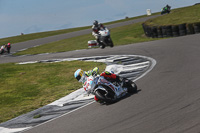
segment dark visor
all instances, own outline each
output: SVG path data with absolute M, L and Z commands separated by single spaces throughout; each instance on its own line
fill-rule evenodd
M 81 76 L 79 75 L 75 78 L 79 81 L 81 78 Z

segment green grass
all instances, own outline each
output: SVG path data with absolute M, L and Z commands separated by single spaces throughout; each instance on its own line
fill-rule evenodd
M 147 17 L 147 15 L 143 15 L 139 16 L 133 17 L 128 18 L 130 17 L 123 19 L 114 21 L 105 23 L 105 25 L 107 25 L 121 22 L 132 20 L 142 18 Z M 157 15 L 161 13 L 152 13 L 152 17 L 153 15 Z
M 59 41 L 50 43 L 36 47 L 28 49 L 29 50 L 22 51 L 15 54 L 16 55 L 34 54 L 47 53 L 59 52 L 70 51 L 80 49 L 87 49 L 88 47 L 87 41 L 96 39 L 90 34 L 86 34 L 88 35 L 84 35 L 72 38 L 66 39 Z M 147 38 L 144 34 L 144 32 L 141 23 L 135 23 L 137 24 L 133 24 L 121 27 L 111 29 L 111 37 L 113 41 L 115 46 L 122 45 L 126 45 L 126 44 L 142 42 L 147 41 L 157 40 L 158 39 Z
M 186 23 L 191 23 L 200 22 L 200 5 L 195 5 L 193 6 L 192 6 L 181 8 L 176 9 L 172 10 L 170 14 L 168 14 L 152 19 L 146 21 L 145 24 L 154 26 L 159 25 L 176 25 Z
M 33 110 L 48 104 L 70 93 L 79 88 L 83 85 L 77 81 L 74 77 L 74 73 L 78 68 L 82 68 L 84 70 L 89 70 L 97 66 L 100 68 L 100 71 L 104 71 L 106 65 L 103 63 L 88 62 L 72 61 L 67 62 L 53 63 L 39 63 L 33 64 L 19 65 L 11 63 L 5 64 L 0 64 L 0 85 L 1 83 L 0 90 L 0 122 L 3 122 L 15 117 Z

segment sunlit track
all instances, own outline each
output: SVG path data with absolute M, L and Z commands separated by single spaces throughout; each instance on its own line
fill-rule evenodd
M 200 130 L 200 94 L 199 84 L 200 74 L 200 47 L 199 42 L 200 34 L 195 34 L 181 37 L 165 39 L 161 40 L 128 45 L 124 46 L 117 46 L 112 48 L 105 48 L 104 50 L 96 49 L 84 50 L 50 54 L 43 56 L 39 55 L 19 57 L 4 57 L 0 59 L 0 63 L 14 62 L 41 61 L 53 61 L 58 62 L 64 59 L 75 58 L 88 61 L 89 59 L 101 62 L 107 58 L 107 65 L 112 66 L 111 62 L 119 66 L 123 64 L 124 68 L 133 72 L 137 68 L 138 72 L 143 65 L 151 71 L 146 75 L 142 75 L 137 78 L 136 84 L 141 91 L 134 95 L 125 98 L 114 104 L 107 106 L 103 106 L 94 103 L 85 105 L 66 115 L 65 114 L 38 125 L 28 130 L 11 128 L 12 132 L 22 130 L 27 133 L 67 133 L 65 132 L 74 133 L 88 133 L 93 132 L 104 133 L 108 132 L 111 133 L 132 133 L 130 132 L 139 133 L 198 133 Z M 145 66 L 152 63 L 147 60 L 140 63 L 135 60 L 126 58 L 125 54 L 132 55 L 144 55 L 144 57 L 150 57 L 156 60 L 156 66 L 152 69 Z M 135 75 L 130 75 L 125 71 L 119 71 L 122 67 L 122 66 L 115 70 L 122 76 L 127 76 L 136 79 Z M 61 107 L 69 104 L 65 104 L 61 101 L 56 101 L 51 105 Z M 7 132 L 9 128 L 9 124 L 3 126 L 1 131 Z M 117 61 L 114 56 L 113 58 L 109 55 L 118 55 Z M 130 62 L 124 62 L 124 60 L 128 60 Z M 130 66 L 136 66 L 135 68 L 131 68 Z M 81 57 L 88 57 L 85 59 Z M 135 64 L 131 62 L 138 62 Z M 120 61 L 121 58 L 125 59 Z
M 86 61 L 93 60 L 100 62 L 105 61 L 112 66 L 111 62 L 117 65 L 116 71 L 122 75 L 127 76 L 127 71 L 119 71 L 122 67 L 134 73 L 134 68 L 130 68 L 130 66 L 136 66 L 139 71 L 141 67 L 149 64 L 148 60 L 146 60 L 139 62 L 140 59 L 129 59 L 123 54 L 125 53 L 131 55 L 142 55 L 156 59 L 156 65 L 150 72 L 138 80 L 135 82 L 141 91 L 136 94 L 121 100 L 114 104 L 107 106 L 102 106 L 98 104 L 91 104 L 74 112 L 51 121 L 26 131 L 24 132 L 31 133 L 39 132 L 42 133 L 50 133 L 59 132 L 63 133 L 67 132 L 74 133 L 80 132 L 83 133 L 94 132 L 103 133 L 107 132 L 118 133 L 128 133 L 132 132 L 137 133 L 170 133 L 174 132 L 187 133 L 196 133 L 200 131 L 200 119 L 199 109 L 200 105 L 199 98 L 200 91 L 199 87 L 200 71 L 200 51 L 199 42 L 200 34 L 195 35 L 173 38 L 124 46 L 111 48 L 107 48 L 103 50 L 94 50 L 65 53 L 65 56 L 70 57 L 81 57 L 78 59 L 86 60 Z M 109 54 L 116 55 L 116 57 L 110 57 Z M 89 57 L 84 59 L 82 58 L 82 56 Z M 134 75 L 129 75 L 128 77 L 134 77 Z M 60 55 L 59 57 L 64 57 Z M 124 62 L 126 60 L 129 62 Z
M 93 96 L 87 96 L 83 88 L 80 89 L 67 96 L 48 105 L 36 110 L 18 117 L 7 122 L 3 123 L 0 124 L 0 131 L 3 130 L 10 132 L 9 131 L 20 128 L 23 130 L 27 127 L 37 126 L 37 125 L 42 123 L 56 118 L 64 114 L 79 108 L 93 101 Z M 21 64 L 40 63 L 56 62 L 69 61 L 76 60 L 87 61 L 102 62 L 107 64 L 107 70 L 111 70 L 123 77 L 124 77 L 128 78 L 132 80 L 136 80 L 142 76 L 143 75 L 144 75 L 152 69 L 156 63 L 154 59 L 147 57 L 135 55 L 110 55 L 106 56 L 95 56 L 93 57 L 75 58 L 62 59 L 46 60 L 27 62 L 22 62 L 17 64 Z M 34 120 L 34 116 L 39 114 L 39 115 L 43 116 Z

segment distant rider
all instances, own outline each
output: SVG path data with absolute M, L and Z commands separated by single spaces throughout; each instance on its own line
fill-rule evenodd
M 167 4 L 163 9 L 163 10 L 168 11 L 171 9 L 171 8 L 172 7 Z
M 104 30 L 105 26 L 104 25 L 100 23 L 96 20 L 93 22 L 92 29 L 92 34 L 96 39 L 99 44 L 100 44 L 99 37 L 99 30 L 103 28 Z
M 11 43 L 8 43 L 6 46 L 7 50 L 8 55 L 10 52 L 11 47 Z
M 81 81 L 84 87 L 85 82 L 86 82 L 88 77 L 90 76 L 94 76 L 99 75 L 99 69 L 100 68 L 96 67 L 94 69 L 87 71 L 83 71 L 82 69 L 78 69 L 74 74 L 74 76 L 80 83 Z M 106 79 L 111 82 L 115 82 L 116 81 L 117 83 L 121 82 L 120 77 L 115 74 L 114 74 L 110 72 L 106 71 L 100 74 L 100 76 L 102 76 Z M 94 99 L 97 101 L 98 101 L 98 99 L 95 95 Z
M 5 45 L 2 45 L 0 49 L 0 54 L 2 55 L 5 51 Z
M 166 6 L 167 10 L 171 10 L 169 9 L 172 7 L 167 4 Z

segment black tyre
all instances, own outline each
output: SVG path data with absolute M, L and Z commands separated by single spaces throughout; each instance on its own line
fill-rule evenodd
M 162 31 L 161 27 L 157 27 L 158 38 L 162 38 L 163 37 L 162 32 Z
M 186 35 L 187 34 L 186 31 L 186 24 L 180 24 L 179 27 L 179 35 L 182 36 Z
M 128 93 L 136 93 L 137 91 L 137 86 L 133 81 L 128 88 Z
M 166 26 L 166 36 L 168 37 L 172 37 L 172 26 L 168 25 L 170 26 Z
M 109 42 L 110 46 L 111 47 L 115 46 L 114 45 L 112 40 L 111 39 L 110 37 L 110 44 Z
M 106 96 L 106 92 L 102 90 L 98 89 L 100 90 L 96 90 L 95 93 L 95 95 L 99 100 L 102 104 L 102 102 L 109 103 L 113 103 L 117 100 L 113 97 L 113 94 L 107 94 L 111 96 Z M 110 93 L 111 93 L 111 92 L 110 91 Z
M 147 35 L 148 37 L 152 37 L 152 33 L 153 34 L 150 26 L 147 26 Z
M 200 23 L 195 23 L 193 24 L 194 30 L 195 33 L 200 33 Z
M 162 33 L 163 37 L 167 37 L 167 31 L 166 26 L 162 26 L 161 29 L 162 27 Z
M 180 36 L 185 36 L 186 34 L 186 30 L 180 30 L 179 32 Z
M 178 25 L 172 25 L 172 33 L 173 37 L 178 37 L 179 35 L 179 29 Z
M 157 28 L 156 26 L 152 27 L 151 28 L 152 32 L 152 36 L 153 38 L 157 38 L 158 37 Z
M 137 93 L 137 85 L 133 82 L 132 81 L 127 79 L 128 78 L 123 78 L 123 85 L 124 83 L 123 87 L 127 87 L 128 91 L 128 93 Z
M 103 45 L 102 43 L 100 46 L 101 49 L 104 49 L 105 47 L 104 43 Z
M 193 24 L 186 24 L 186 29 L 187 35 L 194 34 L 195 33 L 194 30 Z
M 147 37 L 147 29 L 145 24 L 143 22 L 142 26 L 145 34 Z

